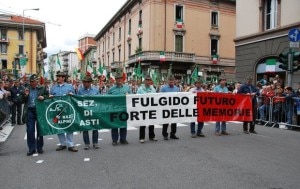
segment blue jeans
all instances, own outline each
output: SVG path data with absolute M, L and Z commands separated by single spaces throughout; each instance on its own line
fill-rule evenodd
M 111 129 L 111 133 L 112 139 L 114 142 L 117 142 L 119 138 L 119 132 L 120 134 L 120 141 L 124 141 L 126 140 L 127 132 L 127 128 L 122 128 L 118 129 Z M 120 129 L 120 133 L 119 131 Z
M 263 104 L 263 105 L 259 107 L 260 119 L 265 121 L 266 119 L 265 115 L 267 114 L 265 113 L 268 113 L 270 105 L 268 104 Z
M 285 123 L 289 124 L 292 124 L 293 122 L 293 106 L 292 105 L 288 105 L 286 111 L 287 122 Z M 288 126 L 286 127 L 291 128 L 291 126 Z
M 73 133 L 59 133 L 61 134 L 57 134 L 59 139 L 60 144 L 64 146 L 72 147 L 74 146 L 73 139 Z
M 226 131 L 226 122 L 216 122 L 215 132 L 220 132 L 220 128 L 221 126 L 221 131 Z
M 98 130 L 93 130 L 92 133 L 92 140 L 93 144 L 98 144 Z M 83 131 L 83 138 L 85 145 L 89 145 L 90 143 L 89 136 L 89 132 L 87 131 Z
M 197 134 L 198 134 L 202 133 L 203 125 L 204 127 L 204 122 L 198 122 Z M 195 127 L 195 122 L 191 122 L 193 123 L 190 123 L 191 134 L 196 134 Z
M 27 131 L 27 143 L 29 150 L 29 152 L 33 152 L 37 150 L 42 150 L 44 144 L 43 137 L 44 136 L 39 136 L 39 132 L 37 118 L 36 109 L 34 108 L 28 108 L 27 115 L 26 129 Z M 37 138 L 35 135 L 35 129 L 37 129 Z

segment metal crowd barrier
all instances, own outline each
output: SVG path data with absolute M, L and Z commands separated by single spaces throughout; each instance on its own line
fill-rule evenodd
M 9 120 L 10 114 L 10 106 L 8 100 L 5 98 L 4 98 L 0 100 L 0 126 L 1 130 L 3 130 L 2 129 L 6 124 L 10 122 Z M 6 133 L 5 133 L 1 131 L 0 130 L 0 136 L 5 137 Z
M 294 97 L 290 100 L 286 100 L 286 98 L 284 97 L 275 96 L 271 98 L 268 98 L 268 99 L 270 103 L 268 104 L 264 104 L 264 98 L 266 97 L 258 97 L 258 103 L 261 99 L 262 104 L 258 105 L 257 110 L 256 121 L 265 126 L 282 128 L 283 127 L 292 127 L 290 128 L 296 127 L 300 128 L 300 98 L 298 97 Z M 264 114 L 264 117 L 260 116 Z

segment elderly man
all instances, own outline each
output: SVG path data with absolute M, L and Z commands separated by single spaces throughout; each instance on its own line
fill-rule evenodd
M 243 124 L 243 130 L 245 134 L 249 134 L 249 132 L 255 134 L 257 134 L 257 132 L 255 130 L 255 118 L 257 105 L 257 101 L 256 96 L 258 96 L 259 95 L 257 90 L 255 86 L 252 84 L 253 80 L 253 77 L 251 76 L 247 76 L 246 81 L 246 83 L 242 85 L 238 91 L 239 94 L 246 94 L 251 96 L 252 100 L 252 110 L 253 120 L 251 121 L 244 121 Z M 248 124 L 250 124 L 250 127 L 248 132 L 248 130 Z
M 73 86 L 70 84 L 66 83 L 67 79 L 67 74 L 63 72 L 59 71 L 58 71 L 56 75 L 57 79 L 57 84 L 53 85 L 50 91 L 50 95 L 49 96 L 50 98 L 60 96 L 69 95 L 73 95 L 75 92 Z M 75 148 L 73 141 L 73 133 L 59 133 L 58 136 L 60 144 L 56 150 L 56 151 L 60 151 L 66 149 L 68 146 L 68 150 L 72 152 L 77 152 L 78 150 L 79 149 Z
M 39 133 L 37 118 L 37 114 L 35 101 L 38 100 L 43 100 L 47 97 L 49 93 L 48 92 L 45 88 L 44 86 L 40 86 L 38 85 L 39 79 L 36 74 L 32 74 L 30 78 L 30 84 L 28 88 L 27 87 L 21 97 L 22 97 L 20 102 L 25 103 L 24 108 L 23 118 L 23 122 L 26 123 L 27 139 L 27 143 L 29 150 L 26 156 L 30 156 L 37 152 L 40 154 L 44 153 L 43 152 L 43 144 L 44 146 L 43 136 L 40 136 Z M 35 136 L 35 130 L 37 130 L 37 136 Z
M 108 92 L 109 95 L 122 95 L 131 94 L 131 91 L 129 86 L 125 84 L 124 83 L 123 79 L 123 75 L 121 72 L 117 72 L 115 76 L 116 81 L 115 85 L 110 88 Z M 120 144 L 128 144 L 128 141 L 126 140 L 127 132 L 127 128 L 125 127 L 126 128 L 115 129 L 111 129 L 112 143 L 113 146 L 115 146 L 118 144 L 118 140 L 120 136 Z
M 155 93 L 156 93 L 156 89 L 151 85 L 152 83 L 152 79 L 148 74 L 145 78 L 144 84 L 143 84 L 138 88 L 137 93 L 138 94 Z M 139 133 L 140 144 L 145 142 L 145 127 L 147 126 L 140 126 Z M 155 137 L 154 129 L 154 125 L 149 125 L 149 140 L 156 141 L 158 140 Z
M 87 96 L 95 95 L 99 95 L 99 90 L 93 87 L 92 86 L 92 81 L 93 81 L 91 77 L 89 76 L 84 76 L 86 77 L 82 80 L 83 82 L 83 87 L 79 88 L 78 93 L 76 94 L 81 95 L 89 95 Z M 98 143 L 98 130 L 93 130 L 92 133 L 92 137 L 93 147 L 94 149 L 98 149 L 99 148 Z M 83 131 L 83 138 L 85 145 L 84 149 L 86 150 L 90 149 L 90 145 L 89 132 L 87 131 Z
M 163 86 L 162 87 L 160 90 L 161 93 L 168 92 L 180 92 L 180 90 L 175 84 L 175 77 L 172 75 L 170 75 L 168 79 L 168 84 Z M 177 124 L 175 123 L 171 123 L 171 129 L 170 138 L 173 139 L 180 139 L 176 136 Z M 167 132 L 169 124 L 163 124 L 162 134 L 164 138 L 164 140 L 168 140 L 168 132 Z

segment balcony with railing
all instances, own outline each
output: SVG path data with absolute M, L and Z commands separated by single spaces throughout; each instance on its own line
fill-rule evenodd
M 0 42 L 3 43 L 9 43 L 9 40 L 7 36 L 5 35 L 1 35 Z
M 68 62 L 63 62 L 62 66 L 64 67 L 68 67 L 69 66 Z
M 142 51 L 142 52 L 135 54 L 129 57 L 129 59 L 127 63 L 130 64 L 138 62 L 139 60 L 142 61 L 160 61 L 161 59 L 161 55 L 160 57 L 161 51 Z M 180 62 L 195 63 L 195 54 L 193 53 L 172 52 L 171 52 L 165 52 L 164 54 L 165 56 L 164 61 Z
M 110 64 L 111 69 L 113 69 L 120 68 L 121 64 L 121 62 L 117 61 L 113 62 Z
M 95 64 L 96 62 L 97 64 L 97 58 L 93 57 L 90 59 L 91 62 Z
M 69 59 L 69 57 L 68 56 L 64 56 L 62 57 L 63 61 L 68 61 Z
M 18 59 L 19 58 L 23 58 L 27 56 L 21 53 L 15 53 L 15 54 L 14 58 Z

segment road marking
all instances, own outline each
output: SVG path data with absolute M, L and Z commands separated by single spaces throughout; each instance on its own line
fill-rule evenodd
M 228 121 L 228 123 L 232 123 L 239 124 L 244 123 L 240 121 Z
M 250 133 L 249 134 L 256 136 L 267 138 L 272 138 L 264 135 Z
M 184 127 L 188 126 L 188 125 L 180 123 L 177 123 L 177 127 Z
M 7 140 L 5 139 L 7 139 L 14 128 L 15 127 L 13 127 L 9 124 L 7 124 L 7 125 L 3 127 L 3 128 L 0 132 L 0 142 L 3 142 Z
M 55 138 L 50 137 L 46 139 L 50 140 L 53 140 Z
M 84 158 L 85 163 L 86 162 L 90 161 L 90 158 Z
M 127 130 L 137 130 L 137 128 L 135 127 L 127 127 Z
M 38 153 L 36 153 L 31 156 L 36 157 L 38 156 Z
M 109 132 L 111 130 L 107 129 L 100 129 L 102 130 L 98 130 L 98 132 Z
M 35 163 L 40 164 L 44 162 L 44 160 L 39 160 Z

